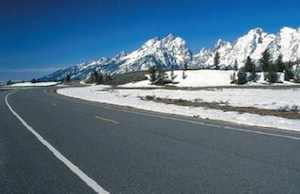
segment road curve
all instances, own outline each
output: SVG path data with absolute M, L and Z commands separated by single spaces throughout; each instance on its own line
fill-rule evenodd
M 8 96 L 7 100 L 12 109 L 32 128 L 67 159 L 100 186 L 110 193 L 249 193 L 300 193 L 300 134 L 269 129 L 263 129 L 205 120 L 168 116 L 78 100 L 57 95 L 43 89 L 27 89 L 18 91 Z M 93 189 L 61 161 L 28 130 L 9 109 L 4 99 L 10 91 L 0 92 L 0 193 L 96 193 Z

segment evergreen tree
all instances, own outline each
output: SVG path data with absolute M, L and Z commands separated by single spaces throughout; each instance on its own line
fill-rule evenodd
M 71 80 L 71 76 L 68 74 L 66 77 L 65 81 L 68 82 L 72 81 Z
M 277 71 L 278 73 L 277 67 L 276 65 L 271 63 L 268 68 L 267 78 L 268 82 L 272 83 L 276 83 L 278 80 L 278 75 Z
M 238 79 L 237 80 L 237 84 L 243 84 L 247 83 L 247 75 L 244 68 L 240 68 L 237 74 Z
M 279 72 L 283 72 L 285 70 L 285 66 L 283 62 L 283 58 L 282 54 L 280 54 L 277 59 L 276 62 L 277 71 Z
M 238 64 L 237 60 L 235 60 L 234 65 L 233 69 L 234 67 L 234 71 L 237 71 L 238 69 Z
M 269 67 L 272 63 L 272 58 L 268 49 L 266 49 L 262 54 L 262 59 L 261 57 L 260 62 L 262 66 L 262 70 L 263 72 L 267 72 L 269 69 Z
M 99 84 L 103 83 L 103 78 L 104 80 L 102 73 L 99 71 L 94 71 L 92 76 L 93 78 L 92 79 L 93 83 Z
M 173 80 L 177 77 L 176 76 L 174 73 L 174 66 L 172 66 L 171 73 L 170 74 L 172 82 L 173 81 L 175 81 Z
M 150 81 L 153 85 L 156 81 L 156 67 L 154 66 L 150 66 L 148 70 L 150 75 Z
M 250 74 L 251 72 L 250 76 L 250 80 L 255 82 L 256 80 L 256 73 L 255 64 L 253 68 L 252 67 Z
M 31 83 L 37 83 L 37 81 L 34 77 L 31 81 Z
M 296 83 L 300 83 L 300 65 L 297 65 L 294 71 L 293 70 L 294 80 Z
M 186 79 L 187 76 L 186 75 L 184 70 L 182 73 L 182 79 Z
M 214 65 L 216 70 L 219 70 L 220 68 L 219 63 L 220 65 L 220 55 L 218 51 L 215 53 L 214 60 Z
M 249 55 L 246 60 L 245 67 L 245 72 L 252 72 L 254 68 L 255 71 L 255 64 L 253 63 L 251 58 L 250 57 Z
M 292 69 L 292 63 L 290 60 L 289 62 L 286 66 L 285 64 L 284 77 L 284 79 L 285 81 L 289 81 L 294 78 L 294 75 Z
M 158 85 L 164 85 L 166 83 L 167 75 L 164 70 L 160 69 L 158 69 L 158 73 L 156 81 L 157 86 Z
M 188 70 L 188 64 L 186 63 L 184 63 L 184 71 Z

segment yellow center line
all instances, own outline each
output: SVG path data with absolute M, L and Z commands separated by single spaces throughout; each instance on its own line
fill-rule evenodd
M 97 116 L 94 117 L 97 119 L 98 119 L 102 120 L 116 124 L 120 123 L 119 122 L 114 120 L 109 119 Z
M 56 106 L 58 105 L 54 103 L 50 103 L 54 106 Z

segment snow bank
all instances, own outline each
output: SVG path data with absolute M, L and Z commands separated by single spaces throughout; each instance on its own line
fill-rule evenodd
M 10 87 L 40 87 L 53 86 L 59 84 L 56 82 L 43 82 L 33 83 L 29 82 L 25 82 L 23 83 L 16 83 L 9 86 Z
M 255 126 L 268 127 L 290 130 L 296 131 L 300 131 L 300 120 L 295 120 L 272 116 L 263 116 L 252 114 L 245 113 L 241 114 L 237 112 L 224 112 L 220 110 L 208 109 L 200 107 L 190 107 L 180 106 L 169 104 L 158 103 L 150 101 L 145 101 L 140 99 L 140 96 L 149 95 L 153 94 L 157 95 L 162 92 L 167 92 L 161 89 L 149 90 L 132 90 L 128 89 L 120 90 L 108 90 L 107 86 L 88 86 L 90 87 L 76 88 L 70 88 L 60 89 L 57 91 L 59 94 L 76 98 L 92 101 L 130 107 L 159 112 L 173 114 L 188 116 L 196 116 L 200 118 L 227 121 L 239 124 L 243 124 Z M 182 95 L 187 96 L 178 89 L 177 94 L 163 94 L 168 95 L 174 97 Z M 244 99 L 240 98 L 239 101 L 245 101 Z

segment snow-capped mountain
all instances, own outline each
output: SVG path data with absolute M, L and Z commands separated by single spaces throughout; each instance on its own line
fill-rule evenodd
M 51 80 L 64 78 L 68 75 L 71 75 L 72 79 L 85 79 L 93 70 L 101 70 L 102 72 L 111 74 L 122 73 L 133 71 L 146 70 L 153 65 L 166 69 L 177 68 L 182 68 L 185 63 L 189 64 L 189 68 L 194 68 L 213 67 L 214 57 L 217 51 L 220 55 L 220 62 L 221 68 L 232 66 L 237 61 L 239 66 L 243 66 L 248 56 L 249 56 L 258 64 L 260 58 L 264 50 L 269 49 L 271 54 L 275 60 L 282 53 L 284 61 L 296 61 L 300 59 L 300 28 L 296 29 L 285 27 L 280 30 L 278 34 L 269 34 L 265 32 L 260 28 L 256 28 L 251 30 L 245 35 L 239 38 L 233 43 L 221 40 L 218 40 L 213 49 L 201 49 L 198 54 L 193 55 L 186 43 L 182 38 L 176 37 L 171 34 L 162 39 L 156 37 L 147 41 L 138 49 L 128 54 L 124 51 L 112 58 L 106 58 L 104 57 L 97 61 L 93 61 L 80 64 L 65 69 L 59 70 L 49 75 L 45 76 L 42 80 Z
M 118 73 L 123 73 L 132 71 L 145 70 L 154 65 L 166 69 L 173 67 L 176 68 L 182 68 L 185 63 L 191 63 L 193 56 L 186 43 L 182 38 L 173 36 L 172 33 L 166 37 L 162 39 L 156 37 L 147 41 L 138 49 L 128 54 L 123 51 L 114 57 L 110 59 L 111 58 L 103 58 L 97 61 L 93 61 L 76 65 L 72 67 L 56 71 L 52 74 L 46 76 L 41 80 L 49 80 L 60 79 L 66 77 L 67 75 L 71 75 L 72 79 L 83 79 L 95 70 L 101 69 L 102 72 L 107 73 L 113 74 Z

